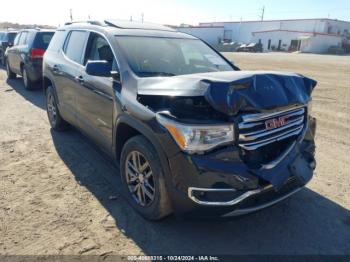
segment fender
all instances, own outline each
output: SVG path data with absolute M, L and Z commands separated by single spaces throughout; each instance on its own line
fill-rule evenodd
M 120 115 L 116 121 L 114 130 L 113 139 L 113 152 L 115 160 L 117 160 L 117 156 L 116 139 L 118 135 L 117 131 L 120 124 L 126 124 L 132 128 L 138 131 L 141 135 L 145 136 L 154 147 L 159 157 L 162 167 L 165 172 L 165 176 L 167 183 L 171 181 L 171 174 L 168 160 L 167 156 L 166 151 L 163 147 L 157 136 L 155 135 L 153 130 L 141 122 L 136 120 L 130 115 L 124 113 L 124 114 Z

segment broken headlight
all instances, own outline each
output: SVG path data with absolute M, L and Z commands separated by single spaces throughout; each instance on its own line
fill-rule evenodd
M 184 124 L 168 118 L 157 113 L 157 119 L 160 124 L 166 128 L 179 146 L 182 150 L 186 152 L 191 154 L 198 153 L 202 153 L 206 151 L 210 150 L 221 145 L 229 144 L 234 141 L 234 124 L 203 125 L 193 124 Z

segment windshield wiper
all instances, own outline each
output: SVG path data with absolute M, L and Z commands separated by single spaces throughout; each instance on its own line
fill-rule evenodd
M 143 76 L 175 76 L 175 74 L 167 72 L 160 72 L 146 71 L 142 71 L 137 73 Z

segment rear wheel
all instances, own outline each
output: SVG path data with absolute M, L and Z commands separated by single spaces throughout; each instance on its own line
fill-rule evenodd
M 61 116 L 58 109 L 57 104 L 56 98 L 52 86 L 49 86 L 46 91 L 46 105 L 48 117 L 51 126 L 54 130 L 59 131 L 63 131 L 67 128 L 68 124 Z
M 7 60 L 6 64 L 7 78 L 10 79 L 14 79 L 16 78 L 16 74 L 12 72 L 8 62 Z
M 28 75 L 27 69 L 25 68 L 23 68 L 22 73 L 23 82 L 25 89 L 30 90 L 32 90 L 34 87 L 34 82 L 30 80 L 29 76 Z
M 165 184 L 164 175 L 158 155 L 150 142 L 142 136 L 136 136 L 127 141 L 123 148 L 120 163 L 124 193 L 130 204 L 145 218 L 151 220 L 158 220 L 170 214 L 172 211 L 170 202 Z

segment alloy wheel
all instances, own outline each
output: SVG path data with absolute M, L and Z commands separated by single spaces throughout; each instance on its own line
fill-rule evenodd
M 132 196 L 136 203 L 143 207 L 151 205 L 155 197 L 155 187 L 153 173 L 149 162 L 143 154 L 137 151 L 133 151 L 128 154 L 126 161 L 125 176 L 127 185 Z
M 55 101 L 54 97 L 50 92 L 47 96 L 47 108 L 49 119 L 52 125 L 55 126 L 56 122 L 57 114 L 57 110 Z

